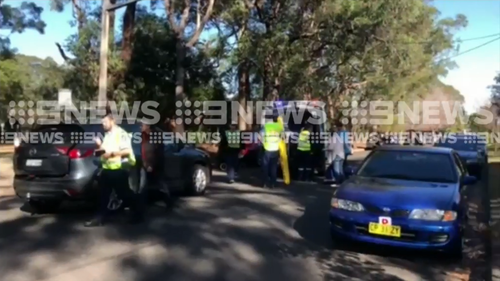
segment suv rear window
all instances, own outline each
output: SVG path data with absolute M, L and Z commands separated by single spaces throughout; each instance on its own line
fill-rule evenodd
M 44 138 L 48 141 L 53 138 L 49 135 L 53 134 L 57 134 L 57 140 L 61 140 L 60 137 L 62 137 L 62 143 L 72 143 L 71 137 L 71 133 L 80 132 L 85 132 L 81 126 L 73 124 L 59 124 L 57 125 L 44 125 L 34 130 L 36 132 L 40 134 L 40 138 Z

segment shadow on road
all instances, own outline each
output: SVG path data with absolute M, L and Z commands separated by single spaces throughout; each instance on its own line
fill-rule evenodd
M 443 280 L 444 272 L 455 270 L 454 266 L 428 255 L 421 256 L 405 253 L 387 253 L 386 249 L 372 249 L 356 246 L 344 249 L 334 248 L 328 236 L 328 212 L 332 191 L 332 187 L 315 184 L 296 184 L 272 190 L 267 190 L 254 186 L 259 179 L 257 174 L 250 171 L 251 175 L 241 174 L 244 184 L 230 185 L 216 181 L 205 197 L 189 197 L 179 199 L 178 206 L 169 214 L 162 208 L 154 206 L 150 207 L 148 223 L 140 226 L 131 226 L 121 223 L 120 218 L 105 227 L 93 229 L 84 229 L 81 223 L 91 215 L 88 209 L 68 204 L 59 214 L 29 216 L 18 211 L 22 204 L 15 198 L 0 198 L 0 271 L 4 280 L 131 280 L 138 281 L 161 280 L 305 280 L 345 280 L 349 279 L 374 280 Z M 224 179 L 220 175 L 213 178 L 218 181 Z

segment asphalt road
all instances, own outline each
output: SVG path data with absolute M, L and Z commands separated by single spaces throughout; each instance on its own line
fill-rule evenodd
M 328 213 L 332 191 L 331 187 L 318 184 L 295 184 L 269 191 L 252 185 L 252 179 L 247 174 L 248 184 L 241 183 L 230 185 L 223 183 L 221 174 L 217 174 L 209 192 L 203 197 L 191 197 L 179 199 L 174 210 L 169 213 L 162 206 L 153 206 L 149 209 L 150 219 L 145 225 L 132 226 L 121 223 L 119 218 L 113 223 L 101 228 L 85 229 L 82 224 L 91 214 L 83 206 L 69 205 L 58 214 L 31 216 L 19 210 L 22 203 L 12 197 L 0 198 L 0 280 L 12 281 L 23 280 L 59 280 L 63 281 L 132 280 L 136 281 L 159 280 L 179 281 L 192 280 L 236 281 L 257 280 L 295 280 L 299 281 L 330 280 L 457 280 L 456 272 L 461 272 L 461 264 L 438 255 L 394 250 L 362 245 L 335 245 L 330 241 L 328 231 Z M 258 181 L 258 170 L 250 173 Z M 356 156 L 356 161 L 364 157 L 362 153 Z

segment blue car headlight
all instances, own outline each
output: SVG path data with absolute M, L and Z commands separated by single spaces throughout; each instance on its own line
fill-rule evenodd
M 412 219 L 420 220 L 435 221 L 452 221 L 456 220 L 458 214 L 454 211 L 449 211 L 433 209 L 415 209 L 410 213 L 409 218 Z
M 360 212 L 365 210 L 362 204 L 353 201 L 341 199 L 335 198 L 332 198 L 331 203 L 332 208 L 345 210 L 349 211 Z

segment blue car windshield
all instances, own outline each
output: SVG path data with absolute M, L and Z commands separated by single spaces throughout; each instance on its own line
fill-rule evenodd
M 455 138 L 457 139 L 447 139 L 441 140 L 435 144 L 438 147 L 444 147 L 453 149 L 459 151 L 477 151 L 480 145 L 481 140 L 477 139 L 459 139 Z
M 380 178 L 396 179 L 418 181 L 446 183 L 452 183 L 457 182 L 457 177 L 454 163 L 449 155 L 444 154 L 420 152 L 382 150 L 374 152 L 364 163 L 359 170 L 357 176 Z

